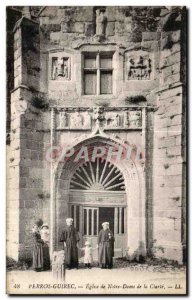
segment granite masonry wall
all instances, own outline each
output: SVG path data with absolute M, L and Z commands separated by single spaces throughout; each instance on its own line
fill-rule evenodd
M 185 255 L 185 230 L 186 212 L 184 189 L 185 191 L 185 155 L 183 151 L 185 147 L 185 80 L 184 75 L 185 57 L 183 36 L 185 20 L 185 8 L 177 7 L 170 8 L 162 7 L 43 7 L 38 14 L 25 15 L 15 24 L 14 35 L 14 89 L 11 96 L 11 141 L 8 155 L 7 242 L 7 255 L 17 259 L 27 260 L 31 258 L 31 228 L 37 217 L 50 224 L 51 179 L 50 172 L 50 165 L 45 158 L 46 151 L 51 144 L 51 130 L 54 129 L 55 143 L 62 144 L 67 139 L 81 138 L 85 133 L 89 136 L 93 131 L 93 127 L 88 128 L 86 132 L 81 127 L 74 131 L 67 125 L 59 125 L 62 111 L 72 114 L 77 112 L 76 108 L 92 113 L 94 107 L 103 107 L 105 111 L 116 111 L 120 114 L 132 110 L 143 109 L 142 125 L 127 131 L 124 127 L 107 129 L 107 134 L 111 137 L 134 145 L 139 144 L 143 147 L 145 156 L 144 171 L 145 185 L 144 200 L 145 212 L 146 240 L 147 255 L 172 259 L 182 263 Z M 83 53 L 98 51 L 113 53 L 113 93 L 108 95 L 83 95 Z M 148 60 L 147 73 L 138 80 L 130 70 L 130 57 L 136 64 L 140 57 Z M 55 80 L 53 73 L 54 62 L 64 57 L 67 63 L 67 75 L 61 80 Z M 105 23 L 103 35 L 98 34 L 98 27 L 96 15 L 98 9 L 104 11 Z M 56 110 L 54 125 L 51 119 L 51 106 Z M 61 209 L 58 213 L 61 220 L 65 218 L 66 212 Z M 62 186 L 66 179 L 62 176 L 58 179 Z

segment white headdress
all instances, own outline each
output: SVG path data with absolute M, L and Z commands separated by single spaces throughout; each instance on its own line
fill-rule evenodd
M 103 221 L 102 226 L 107 225 L 109 226 L 109 222 L 104 222 Z
M 66 221 L 67 224 L 71 225 L 73 223 L 73 219 L 71 218 L 67 218 Z

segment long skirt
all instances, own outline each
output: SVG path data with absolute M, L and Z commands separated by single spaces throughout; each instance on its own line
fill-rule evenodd
M 102 267 L 110 267 L 110 269 L 113 265 L 113 248 L 110 242 L 106 241 L 107 242 L 101 242 L 101 244 L 99 246 L 99 266 Z
M 33 269 L 38 271 L 39 269 L 39 271 L 43 269 L 44 260 L 43 259 L 43 247 L 42 243 L 35 243 L 33 249 Z
M 45 242 L 43 245 L 43 269 L 46 270 L 50 270 L 50 260 L 49 247 Z
M 67 267 L 72 268 L 77 268 L 78 266 L 78 249 L 75 242 L 71 240 L 67 240 L 66 245 L 66 250 L 65 248 L 66 253 L 65 258 L 65 262 L 67 266 Z

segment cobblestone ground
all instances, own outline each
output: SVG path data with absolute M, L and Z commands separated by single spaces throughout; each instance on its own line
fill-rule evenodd
M 91 269 L 85 269 L 82 263 L 80 264 L 79 269 L 69 270 L 66 271 L 66 275 L 65 282 L 60 283 L 53 278 L 51 271 L 43 272 L 35 272 L 32 270 L 12 270 L 7 273 L 7 291 L 10 293 L 50 294 L 120 294 L 185 294 L 185 267 L 175 267 L 170 265 L 154 266 L 148 264 L 144 264 L 121 262 L 116 261 L 114 268 L 111 270 L 107 270 L 100 269 L 95 263 Z

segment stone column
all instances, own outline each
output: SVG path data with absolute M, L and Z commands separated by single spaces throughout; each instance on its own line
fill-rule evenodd
M 40 49 L 39 47 L 40 43 L 39 34 L 39 24 L 23 16 L 16 24 L 13 31 L 14 35 L 14 86 L 15 88 L 20 85 L 25 85 L 38 91 L 39 90 L 40 74 Z
M 36 128 L 38 121 L 37 113 L 38 109 L 34 108 L 31 104 L 34 90 L 38 90 L 39 82 L 39 59 L 39 28 L 38 24 L 28 19 L 23 17 L 16 24 L 13 32 L 14 34 L 14 89 L 11 95 L 11 136 L 9 157 L 9 168 L 8 172 L 10 180 L 9 182 L 10 186 L 8 190 L 8 213 L 7 224 L 9 231 L 7 250 L 8 255 L 17 260 L 25 258 L 26 259 L 31 258 L 31 246 L 32 240 L 31 231 L 34 221 L 42 216 L 41 206 L 42 204 L 37 195 L 42 191 L 42 179 L 40 175 L 40 170 L 42 167 L 42 154 L 39 140 L 42 140 L 42 133 L 36 134 Z
M 161 53 L 160 57 L 161 79 L 158 94 L 158 109 L 155 115 L 155 144 L 154 157 L 155 167 L 153 176 L 154 180 L 154 238 L 156 241 L 154 248 L 155 252 L 158 257 L 165 257 L 182 263 L 183 259 L 183 247 L 184 233 L 183 229 L 185 225 L 185 197 L 183 194 L 183 185 L 185 185 L 184 171 L 185 157 L 183 151 L 185 144 L 185 115 L 183 103 L 185 100 L 185 91 L 183 83 L 182 71 L 185 69 L 185 63 L 182 59 L 181 38 L 181 31 L 175 31 L 173 32 L 163 32 L 161 40 Z M 159 247 L 163 248 L 163 252 L 157 249 Z

